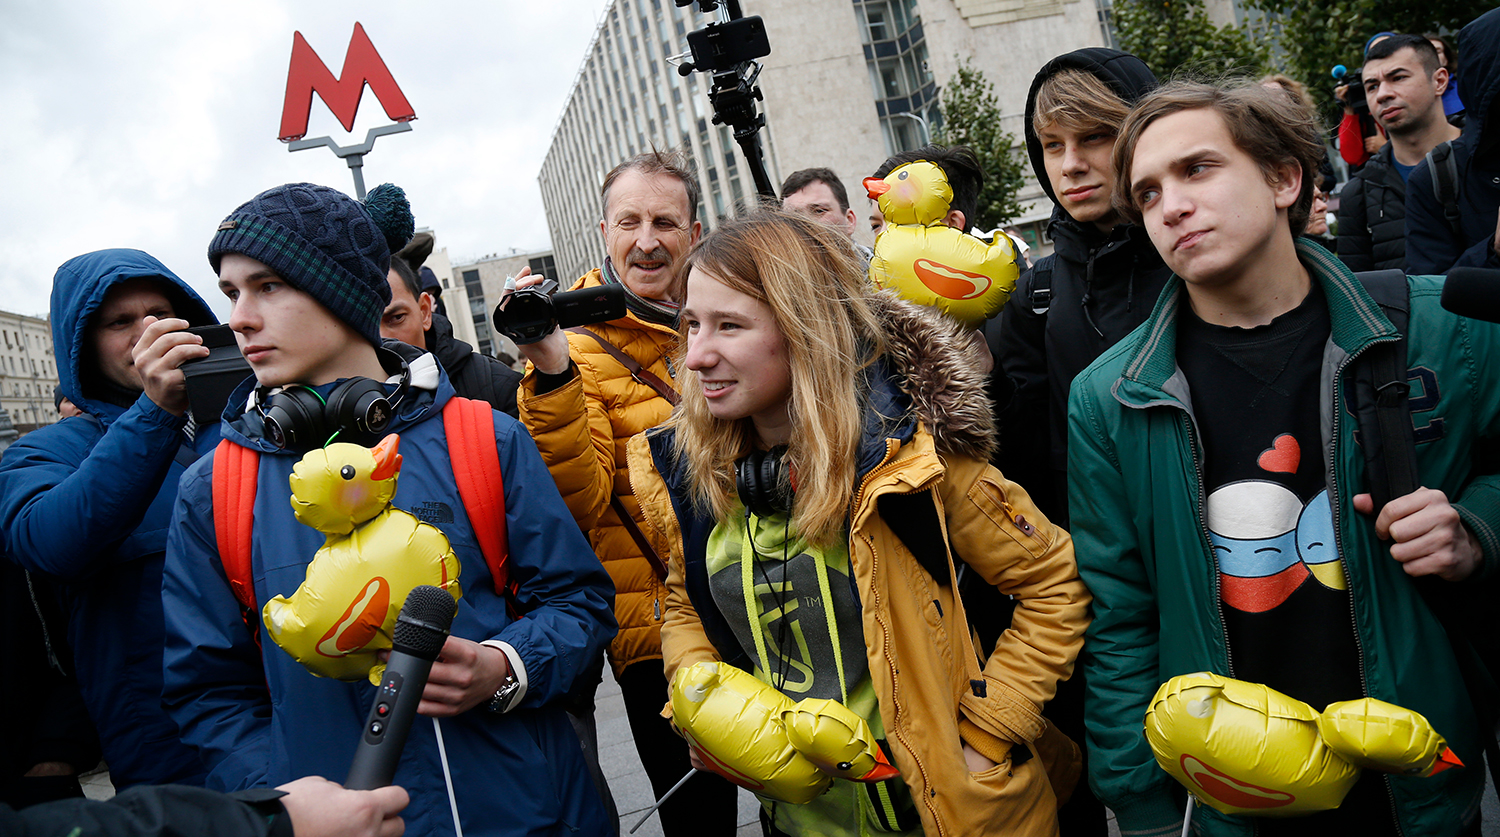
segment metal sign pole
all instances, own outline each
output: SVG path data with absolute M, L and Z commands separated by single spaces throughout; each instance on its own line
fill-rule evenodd
M 354 179 L 356 198 L 362 201 L 366 193 L 362 171 L 363 163 L 363 156 L 371 151 L 377 137 L 413 130 L 409 122 L 402 122 L 369 129 L 364 142 L 356 145 L 342 147 L 336 144 L 332 138 L 327 136 L 309 139 L 302 139 L 288 142 L 288 152 L 294 152 L 324 146 L 332 150 L 337 156 L 346 160 Z

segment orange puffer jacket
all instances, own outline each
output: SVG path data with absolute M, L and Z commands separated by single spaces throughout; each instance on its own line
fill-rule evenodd
M 629 438 L 666 420 L 672 408 L 654 389 L 634 379 L 622 364 L 586 335 L 569 334 L 570 353 L 578 374 L 562 388 L 537 396 L 535 370 L 529 367 L 517 393 L 520 418 L 531 433 L 564 499 L 616 586 L 615 611 L 620 631 L 609 646 L 609 658 L 617 676 L 629 664 L 661 658 L 660 628 L 667 591 L 652 562 L 645 557 L 611 506 L 611 496 L 618 496 L 629 513 L 640 521 L 638 505 L 631 494 L 625 449 Z M 672 381 L 668 358 L 678 338 L 674 330 L 627 314 L 623 319 L 587 326 L 664 381 Z M 575 283 L 574 289 L 602 284 L 599 270 L 594 270 Z

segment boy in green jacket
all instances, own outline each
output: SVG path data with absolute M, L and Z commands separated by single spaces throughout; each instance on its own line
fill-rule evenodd
M 1151 94 L 1127 118 L 1114 151 L 1115 203 L 1126 217 L 1144 227 L 1174 275 L 1149 320 L 1075 379 L 1069 404 L 1069 486 L 1077 559 L 1094 597 L 1094 615 L 1084 652 L 1091 782 L 1126 834 L 1177 834 L 1182 827 L 1183 789 L 1157 765 L 1142 732 L 1143 715 L 1158 685 L 1176 675 L 1205 670 L 1269 686 L 1320 709 L 1334 701 L 1371 696 L 1423 713 L 1470 767 L 1427 778 L 1364 774 L 1339 809 L 1297 818 L 1228 817 L 1200 806 L 1194 823 L 1210 834 L 1476 834 L 1483 777 L 1480 729 L 1444 630 L 1422 599 L 1411 577 L 1436 575 L 1454 591 L 1492 573 L 1500 551 L 1498 478 L 1473 473 L 1475 443 L 1500 431 L 1500 329 L 1449 314 L 1439 307 L 1440 277 L 1409 277 L 1408 370 L 1420 489 L 1374 509 L 1348 391 L 1352 360 L 1398 333 L 1355 276 L 1327 251 L 1294 235 L 1306 222 L 1322 143 L 1314 115 L 1264 87 L 1176 83 Z M 1306 754 L 1267 752 L 1262 758 L 1303 759 Z

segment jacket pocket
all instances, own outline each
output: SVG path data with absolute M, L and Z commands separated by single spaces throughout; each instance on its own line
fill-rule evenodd
M 1051 546 L 1051 540 L 1047 533 L 1051 531 L 1049 526 L 1038 526 L 1026 516 L 1032 507 L 1028 497 L 1025 503 L 1012 504 L 1004 488 L 987 476 L 975 482 L 966 496 L 979 511 L 988 517 L 1012 542 L 1026 550 L 1031 557 L 1036 558 L 1044 554 Z M 1032 516 L 1037 518 L 1035 522 L 1041 522 L 1040 514 L 1032 512 Z

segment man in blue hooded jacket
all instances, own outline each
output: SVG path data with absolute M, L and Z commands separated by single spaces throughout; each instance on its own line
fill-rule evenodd
M 229 214 L 211 241 L 208 257 L 233 308 L 228 322 L 255 376 L 234 393 L 222 424 L 224 439 L 257 454 L 249 580 L 258 606 L 298 590 L 325 535 L 293 517 L 287 479 L 303 454 L 332 440 L 371 445 L 399 433 L 400 471 L 392 503 L 442 530 L 459 560 L 462 595 L 450 634 L 429 676 L 394 777 L 413 800 L 404 820 L 412 834 L 464 833 L 471 835 L 607 834 L 613 830 L 586 767 L 582 748 L 559 700 L 615 632 L 611 582 L 563 502 L 533 442 L 518 421 L 491 411 L 501 477 L 509 589 L 500 595 L 456 483 L 454 461 L 470 452 L 446 435 L 443 408 L 456 393 L 433 355 L 379 335 L 382 312 L 390 300 L 389 261 L 411 235 L 410 206 L 395 187 L 376 187 L 362 205 L 334 190 L 310 184 L 288 184 L 262 193 Z M 246 618 L 232 589 L 216 528 L 213 461 L 231 449 L 222 449 L 188 470 L 179 489 L 162 592 L 167 625 L 164 702 L 209 768 L 208 787 L 228 791 L 280 784 L 309 773 L 343 781 L 376 689 L 366 681 L 348 682 L 316 676 L 271 640 L 259 643 L 246 622 L 261 622 L 259 610 Z M 337 407 L 348 391 L 376 385 L 390 403 L 390 424 L 380 430 L 348 420 Z M 274 431 L 265 418 L 293 399 L 321 416 L 322 430 L 283 415 L 285 436 Z
M 177 728 L 161 706 L 162 622 L 160 587 L 171 508 L 184 467 L 219 440 L 216 428 L 189 428 L 182 362 L 209 353 L 186 327 L 216 322 L 202 299 L 160 262 L 141 251 L 120 249 L 80 255 L 58 268 L 51 296 L 51 320 L 61 393 L 84 413 L 35 431 L 11 446 L 0 460 L 0 525 L 9 557 L 27 570 L 48 574 L 62 582 L 75 670 L 116 788 L 162 783 L 203 784 L 203 770 L 197 755 L 180 741 Z

